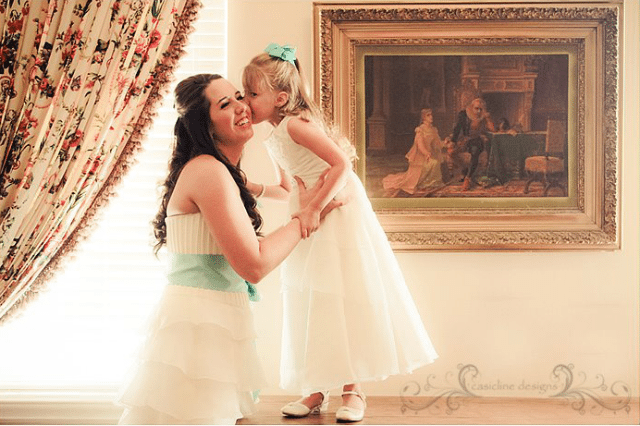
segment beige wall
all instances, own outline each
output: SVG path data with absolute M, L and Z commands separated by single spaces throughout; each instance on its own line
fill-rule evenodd
M 637 0 L 625 1 L 621 73 L 622 89 L 620 170 L 622 250 L 610 252 L 476 252 L 454 253 L 397 253 L 409 287 L 440 357 L 434 364 L 420 369 L 410 376 L 394 377 L 382 382 L 364 385 L 369 394 L 398 395 L 406 383 L 414 381 L 425 385 L 428 376 L 433 375 L 432 384 L 446 388 L 460 388 L 456 378 L 459 364 L 474 364 L 482 375 L 476 383 L 491 385 L 515 385 L 513 389 L 477 390 L 481 396 L 550 396 L 550 391 L 540 393 L 519 389 L 521 384 L 553 384 L 552 371 L 557 364 L 574 364 L 573 374 L 585 373 L 586 387 L 599 385 L 597 375 L 602 375 L 608 385 L 620 380 L 629 386 L 634 396 L 639 396 L 639 188 L 639 74 L 639 4 Z M 244 64 L 270 42 L 294 44 L 308 78 L 312 77 L 312 0 L 275 1 L 229 0 L 229 76 L 237 85 Z M 255 307 L 260 336 L 259 347 L 271 385 L 264 394 L 283 393 L 278 389 L 281 313 L 278 272 L 271 274 L 260 286 L 264 300 Z M 243 165 L 252 180 L 273 180 L 273 168 L 260 141 L 268 130 L 260 125 L 256 136 L 248 146 Z M 268 229 L 273 228 L 285 214 L 284 206 L 262 201 Z M 601 396 L 611 395 L 607 391 L 595 390 Z

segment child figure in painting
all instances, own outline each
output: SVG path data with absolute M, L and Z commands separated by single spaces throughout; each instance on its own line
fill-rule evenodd
M 254 123 L 266 121 L 276 127 L 265 143 L 271 156 L 286 174 L 300 177 L 307 187 L 313 184 L 329 165 L 322 189 L 299 215 L 306 232 L 318 230 L 300 244 L 286 260 L 282 267 L 283 329 L 281 368 L 281 387 L 306 396 L 283 407 L 282 412 L 286 416 L 301 417 L 327 408 L 327 389 L 342 387 L 343 403 L 336 413 L 338 421 L 358 421 L 363 418 L 366 405 L 359 383 L 384 379 L 391 375 L 405 374 L 436 359 L 437 355 L 426 332 L 386 236 L 375 215 L 361 183 L 353 171 L 350 156 L 324 124 L 320 111 L 309 98 L 293 47 L 270 44 L 264 52 L 252 59 L 243 72 L 245 98 L 251 107 Z M 353 199 L 345 206 L 329 214 L 319 229 L 319 213 L 328 201 L 342 197 L 346 186 Z M 299 201 L 295 191 L 291 191 L 290 209 L 296 210 Z M 253 191 L 269 195 L 262 185 L 251 184 Z
M 437 128 L 433 126 L 433 114 L 431 109 L 421 109 L 421 123 L 415 130 L 414 143 L 406 155 L 409 165 L 408 169 L 404 172 L 400 173 L 389 174 L 382 180 L 385 196 L 395 197 L 401 190 L 408 194 L 425 196 L 429 190 L 434 190 L 443 186 L 440 157 L 443 146 Z

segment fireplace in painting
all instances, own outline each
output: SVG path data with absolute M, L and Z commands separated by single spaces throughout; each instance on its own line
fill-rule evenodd
M 447 55 L 365 56 L 365 113 L 367 120 L 366 150 L 381 152 L 406 152 L 412 144 L 415 127 L 419 124 L 420 110 L 425 107 L 433 109 L 434 123 L 443 138 L 452 131 L 456 116 L 474 97 L 482 97 L 487 104 L 487 109 L 494 121 L 504 118 L 522 131 L 545 131 L 547 119 L 566 120 L 568 111 L 568 55 L 496 55 Z

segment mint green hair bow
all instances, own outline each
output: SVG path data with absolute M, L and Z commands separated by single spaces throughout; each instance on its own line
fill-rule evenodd
M 286 45 L 282 46 L 276 43 L 271 43 L 265 48 L 264 52 L 268 53 L 269 55 L 291 63 L 291 64 L 295 65 L 296 55 L 295 57 L 296 49 L 294 46 Z

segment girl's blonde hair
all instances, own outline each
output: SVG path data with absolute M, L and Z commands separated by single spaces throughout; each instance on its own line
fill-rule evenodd
M 307 84 L 302 73 L 298 60 L 294 60 L 295 65 L 289 62 L 270 55 L 265 52 L 255 56 L 244 69 L 242 79 L 244 87 L 251 87 L 285 93 L 289 96 L 287 101 L 279 110 L 281 117 L 290 116 L 298 116 L 305 120 L 315 122 L 321 125 L 329 137 L 345 151 L 351 160 L 356 158 L 354 147 L 345 137 L 341 136 L 338 130 L 327 122 L 317 105 L 313 102 L 308 93 Z

